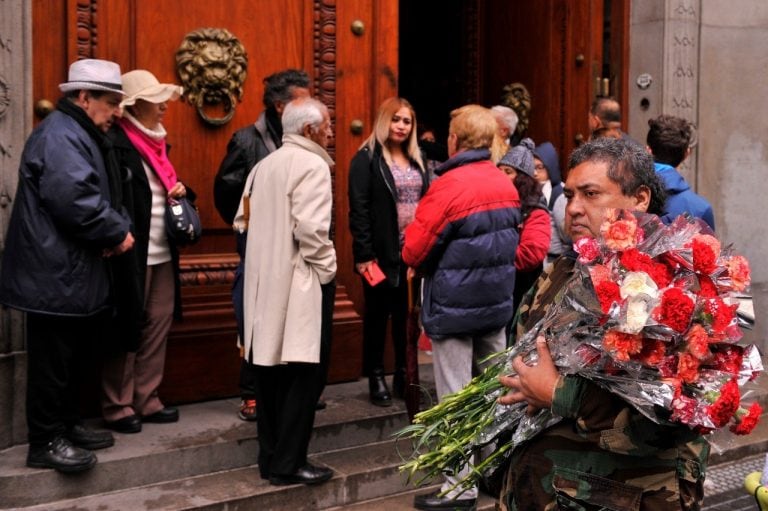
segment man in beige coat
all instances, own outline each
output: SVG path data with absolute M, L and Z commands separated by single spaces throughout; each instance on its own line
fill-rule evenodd
M 244 318 L 244 338 L 245 358 L 253 367 L 257 380 L 259 463 L 261 477 L 276 485 L 301 483 L 314 484 L 331 479 L 333 471 L 307 463 L 307 451 L 314 420 L 315 406 L 325 384 L 335 288 L 336 254 L 329 236 L 332 211 L 332 196 L 330 166 L 333 162 L 325 150 L 332 135 L 328 109 L 315 99 L 298 99 L 286 105 L 282 118 L 283 145 L 256 165 L 247 179 L 242 203 L 234 224 L 235 229 L 248 230 L 245 257 Z

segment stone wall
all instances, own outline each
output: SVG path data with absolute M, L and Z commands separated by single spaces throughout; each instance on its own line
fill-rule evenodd
M 31 3 L 26 0 L 0 0 L 0 253 L 4 250 L 5 234 L 16 189 L 18 165 L 26 136 L 31 128 L 32 102 L 31 81 Z M 0 310 L 0 449 L 26 440 L 26 429 L 24 419 L 24 406 L 26 371 L 22 315 L 14 311 Z M 9 270 L 0 267 L 0 272 Z
M 664 113 L 685 117 L 698 125 L 698 146 L 682 172 L 693 188 L 711 202 L 715 211 L 717 232 L 720 239 L 733 245 L 749 258 L 753 272 L 753 290 L 757 320 L 756 329 L 748 335 L 752 341 L 768 349 L 768 321 L 760 321 L 768 304 L 768 226 L 763 202 L 768 193 L 768 95 L 765 90 L 768 70 L 768 2 L 761 0 L 637 0 L 632 2 L 630 26 L 629 133 L 637 139 L 645 141 L 648 119 Z M 634 83 L 644 72 L 651 76 L 651 85 L 643 90 Z

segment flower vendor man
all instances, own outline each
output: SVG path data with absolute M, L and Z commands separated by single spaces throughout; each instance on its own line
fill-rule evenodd
M 537 340 L 538 363 L 529 367 L 518 357 L 512 364 L 518 376 L 501 376 L 501 383 L 510 389 L 499 401 L 504 404 L 527 402 L 529 413 L 542 408 L 549 408 L 564 419 L 524 444 L 513 453 L 500 498 L 500 509 L 508 511 L 528 509 L 547 510 L 559 509 L 686 510 L 699 509 L 703 496 L 703 483 L 709 447 L 703 437 L 684 425 L 659 425 L 646 418 L 627 402 L 580 376 L 561 376 L 553 363 L 544 337 Z M 567 199 L 566 228 L 574 242 L 583 237 L 599 235 L 605 208 L 619 208 L 660 214 L 666 200 L 663 185 L 655 174 L 652 157 L 637 145 L 623 140 L 598 139 L 582 145 L 572 153 L 564 192 Z M 553 267 L 541 277 L 521 305 L 516 324 L 516 335 L 520 336 L 542 318 L 573 273 L 576 256 L 567 254 L 555 261 Z

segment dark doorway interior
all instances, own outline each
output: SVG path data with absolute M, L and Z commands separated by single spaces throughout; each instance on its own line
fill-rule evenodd
M 464 91 L 462 42 L 465 27 L 463 7 L 466 2 L 462 0 L 424 1 L 400 1 L 399 82 L 399 94 L 413 104 L 420 127 L 428 127 L 435 131 L 438 142 L 445 143 L 450 111 L 469 102 Z

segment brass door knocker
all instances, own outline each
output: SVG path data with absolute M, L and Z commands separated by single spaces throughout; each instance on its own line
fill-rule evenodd
M 237 102 L 242 100 L 244 83 L 247 75 L 248 57 L 242 44 L 231 32 L 222 28 L 202 28 L 189 33 L 185 37 L 176 53 L 177 71 L 184 89 L 187 101 L 194 106 L 201 117 L 206 123 L 217 126 L 225 124 L 231 120 L 234 115 Z M 208 117 L 203 106 L 223 104 L 225 115 L 221 117 Z

